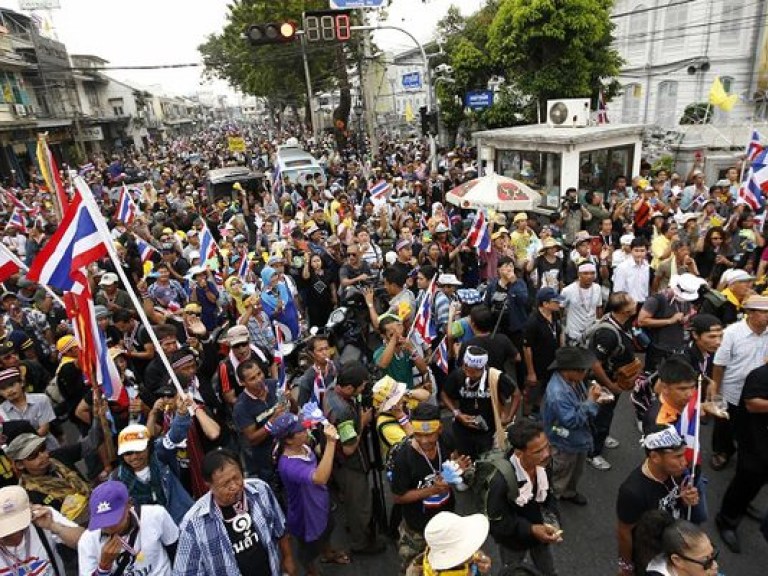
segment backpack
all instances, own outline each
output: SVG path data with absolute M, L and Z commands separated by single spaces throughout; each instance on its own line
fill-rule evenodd
M 492 449 L 479 457 L 474 466 L 474 473 L 470 485 L 470 490 L 475 507 L 477 511 L 487 516 L 487 503 L 489 490 L 492 482 L 497 473 L 502 475 L 507 486 L 507 501 L 514 505 L 519 492 L 517 476 L 511 462 L 507 457 L 507 452 L 500 449 Z M 488 518 L 492 520 L 499 520 L 494 518 Z
M 387 455 L 386 461 L 384 466 L 387 479 L 391 485 L 393 478 L 393 474 L 397 457 L 402 450 L 410 441 L 412 437 L 406 436 L 401 440 L 392 446 L 391 446 Z
M 615 334 L 618 340 L 618 347 L 611 355 L 612 357 L 621 355 L 624 351 L 624 344 L 619 329 L 609 320 L 607 314 L 587 329 L 582 336 L 579 342 L 580 347 L 588 349 L 591 347 L 592 341 L 597 331 L 603 328 L 607 328 Z

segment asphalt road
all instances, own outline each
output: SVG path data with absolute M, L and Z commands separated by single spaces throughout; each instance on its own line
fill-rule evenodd
M 563 502 L 561 508 L 564 537 L 564 542 L 555 548 L 555 564 L 561 576 L 589 575 L 612 576 L 617 573 L 616 561 L 617 553 L 615 530 L 616 525 L 615 502 L 619 486 L 634 467 L 641 464 L 643 456 L 629 398 L 625 396 L 619 401 L 612 433 L 622 444 L 615 450 L 606 450 L 604 455 L 614 467 L 609 471 L 601 472 L 587 466 L 580 488 L 590 502 L 584 508 Z M 768 543 L 762 537 L 755 521 L 745 518 L 739 529 L 743 552 L 737 555 L 730 552 L 719 539 L 714 523 L 714 517 L 734 469 L 733 462 L 722 472 L 711 471 L 707 464 L 710 452 L 711 425 L 701 427 L 703 440 L 702 444 L 705 472 L 709 479 L 708 496 L 710 519 L 706 525 L 706 530 L 715 545 L 721 549 L 720 572 L 728 576 L 755 576 L 768 574 Z M 389 540 L 387 552 L 371 557 L 355 556 L 349 566 L 323 565 L 322 570 L 327 575 L 347 576 L 364 574 L 368 576 L 397 575 L 399 566 L 395 544 Z M 343 518 L 339 513 L 334 542 L 335 547 L 345 547 L 345 535 Z M 760 508 L 768 511 L 768 490 L 763 490 L 754 503 Z M 460 493 L 458 512 L 470 513 L 468 498 Z M 490 538 L 483 549 L 498 561 L 496 546 Z M 498 562 L 492 573 L 496 575 L 499 566 Z

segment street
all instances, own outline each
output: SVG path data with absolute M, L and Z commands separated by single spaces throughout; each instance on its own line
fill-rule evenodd
M 608 472 L 599 472 L 587 465 L 581 484 L 582 491 L 590 502 L 582 508 L 565 502 L 561 506 L 564 542 L 555 549 L 555 564 L 561 576 L 585 575 L 609 576 L 617 573 L 615 498 L 620 485 L 631 470 L 643 461 L 632 408 L 627 397 L 620 400 L 611 434 L 622 442 L 618 449 L 607 451 L 605 456 L 614 467 Z M 733 473 L 734 461 L 722 472 L 713 472 L 707 465 L 712 425 L 701 426 L 703 442 L 704 469 L 709 479 L 708 494 L 710 517 L 705 529 L 716 547 L 720 549 L 720 572 L 727 576 L 756 576 L 765 573 L 765 564 L 768 559 L 768 544 L 759 533 L 757 521 L 744 518 L 739 530 L 743 552 L 738 555 L 732 554 L 719 539 L 714 520 L 722 496 Z M 385 554 L 371 557 L 356 556 L 349 566 L 322 565 L 325 573 L 342 576 L 365 574 L 372 576 L 396 574 L 399 567 L 395 545 L 390 542 Z M 492 556 L 495 562 L 493 574 L 498 574 L 498 554 L 495 543 L 489 538 L 483 550 Z M 336 548 L 344 542 L 343 520 L 340 514 L 334 541 Z M 458 496 L 460 514 L 471 512 L 469 498 L 466 493 Z M 768 509 L 768 493 L 764 490 L 754 504 L 762 510 Z

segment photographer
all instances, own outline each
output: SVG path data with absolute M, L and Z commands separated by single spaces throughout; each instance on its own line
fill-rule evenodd
M 579 231 L 584 229 L 584 223 L 592 220 L 592 214 L 587 210 L 585 206 L 579 203 L 577 188 L 570 188 L 566 190 L 566 195 L 561 204 L 561 213 L 564 220 L 563 229 L 563 236 L 567 245 L 572 245 L 576 235 Z

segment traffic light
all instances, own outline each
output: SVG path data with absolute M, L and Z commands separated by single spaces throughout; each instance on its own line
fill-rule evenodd
M 307 42 L 345 42 L 351 39 L 351 11 L 347 10 L 322 10 L 320 11 L 312 11 L 304 13 L 304 31 Z
M 297 24 L 291 21 L 276 22 L 263 24 L 257 24 L 249 26 L 246 35 L 250 44 L 254 46 L 287 43 L 293 42 L 296 38 Z
M 426 106 L 419 107 L 420 120 L 422 135 L 426 136 L 430 134 L 437 135 L 438 133 L 438 116 L 436 111 L 430 112 Z

